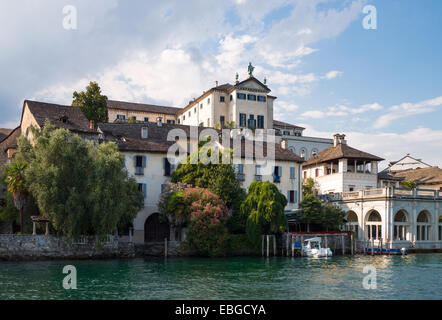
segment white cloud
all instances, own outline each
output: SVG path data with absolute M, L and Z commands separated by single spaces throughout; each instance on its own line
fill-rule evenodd
M 325 76 L 326 79 L 333 79 L 343 74 L 343 72 L 335 70 L 328 72 Z
M 383 106 L 377 103 L 370 104 L 366 104 L 361 106 L 357 108 L 353 108 L 345 105 L 341 105 L 331 106 L 323 110 L 313 110 L 307 111 L 301 114 L 301 118 L 306 119 L 308 118 L 317 119 L 328 117 L 344 117 L 352 115 L 357 115 L 365 113 L 371 111 L 378 111 L 383 109 Z M 353 118 L 354 121 L 358 120 L 358 118 Z
M 379 117 L 376 121 L 373 127 L 378 129 L 386 127 L 395 120 L 406 117 L 419 114 L 427 113 L 435 111 L 435 107 L 442 106 L 442 96 L 419 102 L 414 104 L 409 102 L 398 105 L 393 106 L 389 108 L 389 112 Z

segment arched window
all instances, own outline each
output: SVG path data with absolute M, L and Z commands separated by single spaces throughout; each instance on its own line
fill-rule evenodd
M 312 157 L 314 157 L 319 153 L 318 149 L 314 148 L 313 150 L 312 148 Z
M 377 211 L 373 210 L 367 214 L 366 231 L 367 240 L 368 239 L 372 239 L 377 240 L 381 239 L 382 235 L 382 220 L 381 216 Z
M 307 157 L 307 150 L 305 148 L 301 148 L 300 153 L 300 157 L 304 159 L 308 158 Z
M 296 149 L 293 147 L 289 147 L 289 150 L 294 153 L 296 153 Z
M 358 218 L 355 212 L 353 211 L 349 211 L 347 214 L 346 219 L 345 230 L 347 231 L 354 232 L 355 235 L 358 236 L 358 232 L 359 226 Z
M 408 213 L 404 210 L 400 210 L 395 214 L 394 219 L 394 229 L 393 240 L 408 240 L 409 225 L 408 220 Z
M 429 240 L 430 230 L 431 230 L 430 217 L 428 212 L 427 211 L 424 211 L 420 212 L 417 218 L 417 228 L 416 232 L 417 240 L 420 241 L 425 241 Z

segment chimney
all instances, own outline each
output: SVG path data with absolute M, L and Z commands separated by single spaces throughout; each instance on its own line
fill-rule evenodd
M 157 120 L 157 126 L 160 127 L 162 126 L 162 117 L 158 117 Z
M 90 127 L 88 127 L 92 130 L 96 129 L 95 128 L 94 120 L 90 120 Z
M 286 139 L 282 139 L 281 142 L 281 147 L 282 149 L 286 149 L 287 147 L 287 140 Z
M 215 85 L 216 83 L 215 87 L 218 87 L 218 81 L 215 81 Z
M 343 134 L 339 136 L 339 144 L 346 144 L 345 137 L 347 135 Z
M 334 135 L 333 136 L 333 142 L 335 148 L 340 142 L 339 139 L 340 141 L 340 134 L 338 133 Z

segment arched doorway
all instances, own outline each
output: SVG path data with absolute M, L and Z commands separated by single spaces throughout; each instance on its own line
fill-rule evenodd
M 159 213 L 154 213 L 149 216 L 146 220 L 144 227 L 145 237 L 145 242 L 161 242 L 166 238 L 170 241 L 170 227 L 168 222 L 160 220 L 160 216 Z
M 431 227 L 430 218 L 428 211 L 421 211 L 418 216 L 417 218 L 416 237 L 417 241 L 425 241 L 429 240 L 430 231 Z
M 378 211 L 372 210 L 367 214 L 366 225 L 366 233 L 367 239 L 372 240 L 378 240 L 382 238 L 382 220 L 381 216 Z
M 345 230 L 347 231 L 354 232 L 354 233 L 356 237 L 358 236 L 359 224 L 357 214 L 353 211 L 349 211 L 346 216 Z
M 395 214 L 394 219 L 394 227 L 393 240 L 408 240 L 409 225 L 408 218 L 408 213 L 404 210 L 400 210 Z

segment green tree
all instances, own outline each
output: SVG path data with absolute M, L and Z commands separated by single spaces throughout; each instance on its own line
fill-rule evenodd
M 34 145 L 30 150 L 27 142 L 23 139 L 19 140 L 17 159 L 31 159 L 25 171 L 25 177 L 26 187 L 34 199 L 41 214 L 50 220 L 54 229 L 61 234 L 76 238 L 80 235 L 94 235 L 101 236 L 114 232 L 116 227 L 132 221 L 141 207 L 142 194 L 138 190 L 138 185 L 134 180 L 129 178 L 124 164 L 124 160 L 114 143 L 105 143 L 97 147 L 65 129 L 58 129 L 46 122 L 43 130 L 35 135 Z
M 249 241 L 257 248 L 261 245 L 260 239 L 262 234 L 274 234 L 285 231 L 287 227 L 287 221 L 284 213 L 284 209 L 287 204 L 287 200 L 285 196 L 281 194 L 275 185 L 269 182 L 262 182 L 254 181 L 249 187 L 248 194 L 241 206 L 241 213 L 247 217 L 246 227 L 246 231 Z
M 322 209 L 321 214 L 322 212 L 321 224 L 326 227 L 326 230 L 338 230 L 340 226 L 344 223 L 345 211 L 338 207 L 334 205 L 330 204 L 326 204 L 322 206 Z
M 307 193 L 303 198 L 302 202 L 300 204 L 301 212 L 298 217 L 299 221 L 307 224 L 307 231 L 310 231 L 310 223 L 322 223 L 322 205 L 321 201 L 312 194 Z
M 73 96 L 74 99 L 71 105 L 79 107 L 85 116 L 89 120 L 94 120 L 96 127 L 99 122 L 108 122 L 108 111 L 107 104 L 108 100 L 107 96 L 101 94 L 101 90 L 97 82 L 90 82 L 90 84 L 86 87 L 86 91 L 78 92 L 74 91 Z
M 25 162 L 16 161 L 9 167 L 7 171 L 7 175 L 5 181 L 6 182 L 8 191 L 12 194 L 14 203 L 16 207 L 19 211 L 20 221 L 20 231 L 23 235 L 23 211 L 26 201 L 27 190 L 25 182 L 25 171 L 29 163 Z
M 316 183 L 314 179 L 310 177 L 311 178 L 304 179 L 302 187 L 303 190 L 303 194 L 304 198 L 306 195 L 314 194 Z
M 404 181 L 400 183 L 402 188 L 410 189 L 414 189 L 417 188 L 417 183 L 415 181 L 411 180 L 406 180 L 408 181 Z
M 201 143 L 198 149 L 198 152 L 192 153 L 184 164 L 180 164 L 177 169 L 173 172 L 171 179 L 173 183 L 183 183 L 202 188 L 206 188 L 219 196 L 225 202 L 227 206 L 233 212 L 229 221 L 229 230 L 233 233 L 243 233 L 245 228 L 245 221 L 240 214 L 240 206 L 245 197 L 245 194 L 238 179 L 234 168 L 232 164 L 223 164 L 222 159 L 223 155 L 220 151 L 219 158 L 219 164 L 212 163 L 206 164 L 202 163 L 198 156 L 205 143 Z M 192 164 L 191 158 L 198 157 L 197 164 Z M 224 156 L 229 152 L 232 158 L 232 150 L 224 150 Z M 211 155 L 211 149 L 208 147 L 208 155 Z

